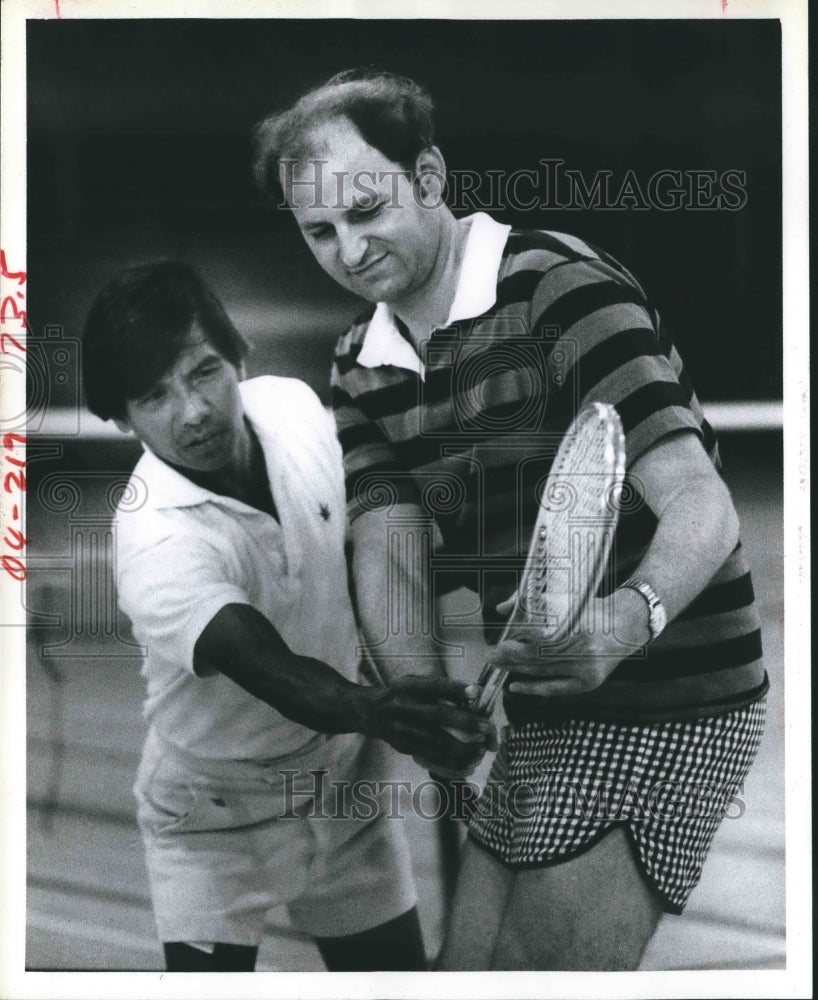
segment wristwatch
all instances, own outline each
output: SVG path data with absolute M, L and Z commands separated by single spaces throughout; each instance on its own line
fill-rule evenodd
M 667 623 L 667 616 L 665 608 L 661 600 L 653 589 L 647 582 L 638 580 L 634 578 L 630 578 L 622 584 L 622 588 L 629 588 L 638 591 L 646 600 L 649 610 L 649 618 L 648 623 L 650 634 L 650 641 L 655 640 L 664 629 Z

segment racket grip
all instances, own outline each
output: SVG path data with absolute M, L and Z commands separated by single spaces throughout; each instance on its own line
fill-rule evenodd
M 486 664 L 481 673 L 478 682 L 481 687 L 481 692 L 477 701 L 476 710 L 480 714 L 490 717 L 497 699 L 501 692 L 509 671 Z

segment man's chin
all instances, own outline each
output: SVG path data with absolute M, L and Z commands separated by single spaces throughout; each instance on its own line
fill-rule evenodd
M 398 280 L 384 277 L 367 281 L 359 281 L 349 287 L 353 292 L 368 301 L 373 303 L 384 302 L 388 304 L 401 299 L 405 293 L 403 283 Z
M 210 446 L 194 447 L 185 450 L 183 465 L 192 471 L 203 473 L 215 473 L 225 468 L 230 464 L 233 457 L 232 436 L 220 433 Z

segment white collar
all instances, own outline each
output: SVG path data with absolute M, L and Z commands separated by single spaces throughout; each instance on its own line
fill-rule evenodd
M 481 211 L 461 221 L 468 224 L 469 228 L 454 298 L 445 326 L 449 326 L 458 321 L 477 317 L 492 307 L 496 301 L 496 285 L 503 254 L 511 226 L 500 224 Z M 386 304 L 381 302 L 377 306 L 368 326 L 357 362 L 367 368 L 391 365 L 413 371 L 424 377 L 424 366 L 414 349 L 397 329 L 393 312 Z

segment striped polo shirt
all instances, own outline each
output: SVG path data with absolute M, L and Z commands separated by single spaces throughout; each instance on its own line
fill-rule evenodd
M 430 558 L 431 585 L 435 596 L 464 585 L 480 595 L 488 640 L 498 636 L 496 605 L 515 590 L 524 563 L 541 490 L 562 437 L 578 410 L 596 400 L 615 405 L 622 419 L 629 465 L 657 441 L 677 432 L 694 432 L 718 469 L 718 445 L 666 328 L 635 277 L 609 255 L 572 236 L 542 231 L 515 231 L 480 213 L 459 224 L 469 226 L 459 280 L 447 325 L 432 331 L 417 353 L 401 320 L 382 303 L 369 309 L 338 342 L 332 375 L 332 400 L 344 455 L 349 519 L 369 510 L 410 502 L 437 527 L 439 542 Z M 601 687 L 577 697 L 550 699 L 505 693 L 505 707 L 511 722 L 578 717 L 647 720 L 709 716 L 750 703 L 767 691 L 759 624 L 749 570 L 739 543 L 703 592 L 650 646 L 629 652 Z M 658 520 L 627 477 L 613 551 L 601 594 L 621 584 L 637 568 L 653 536 Z

